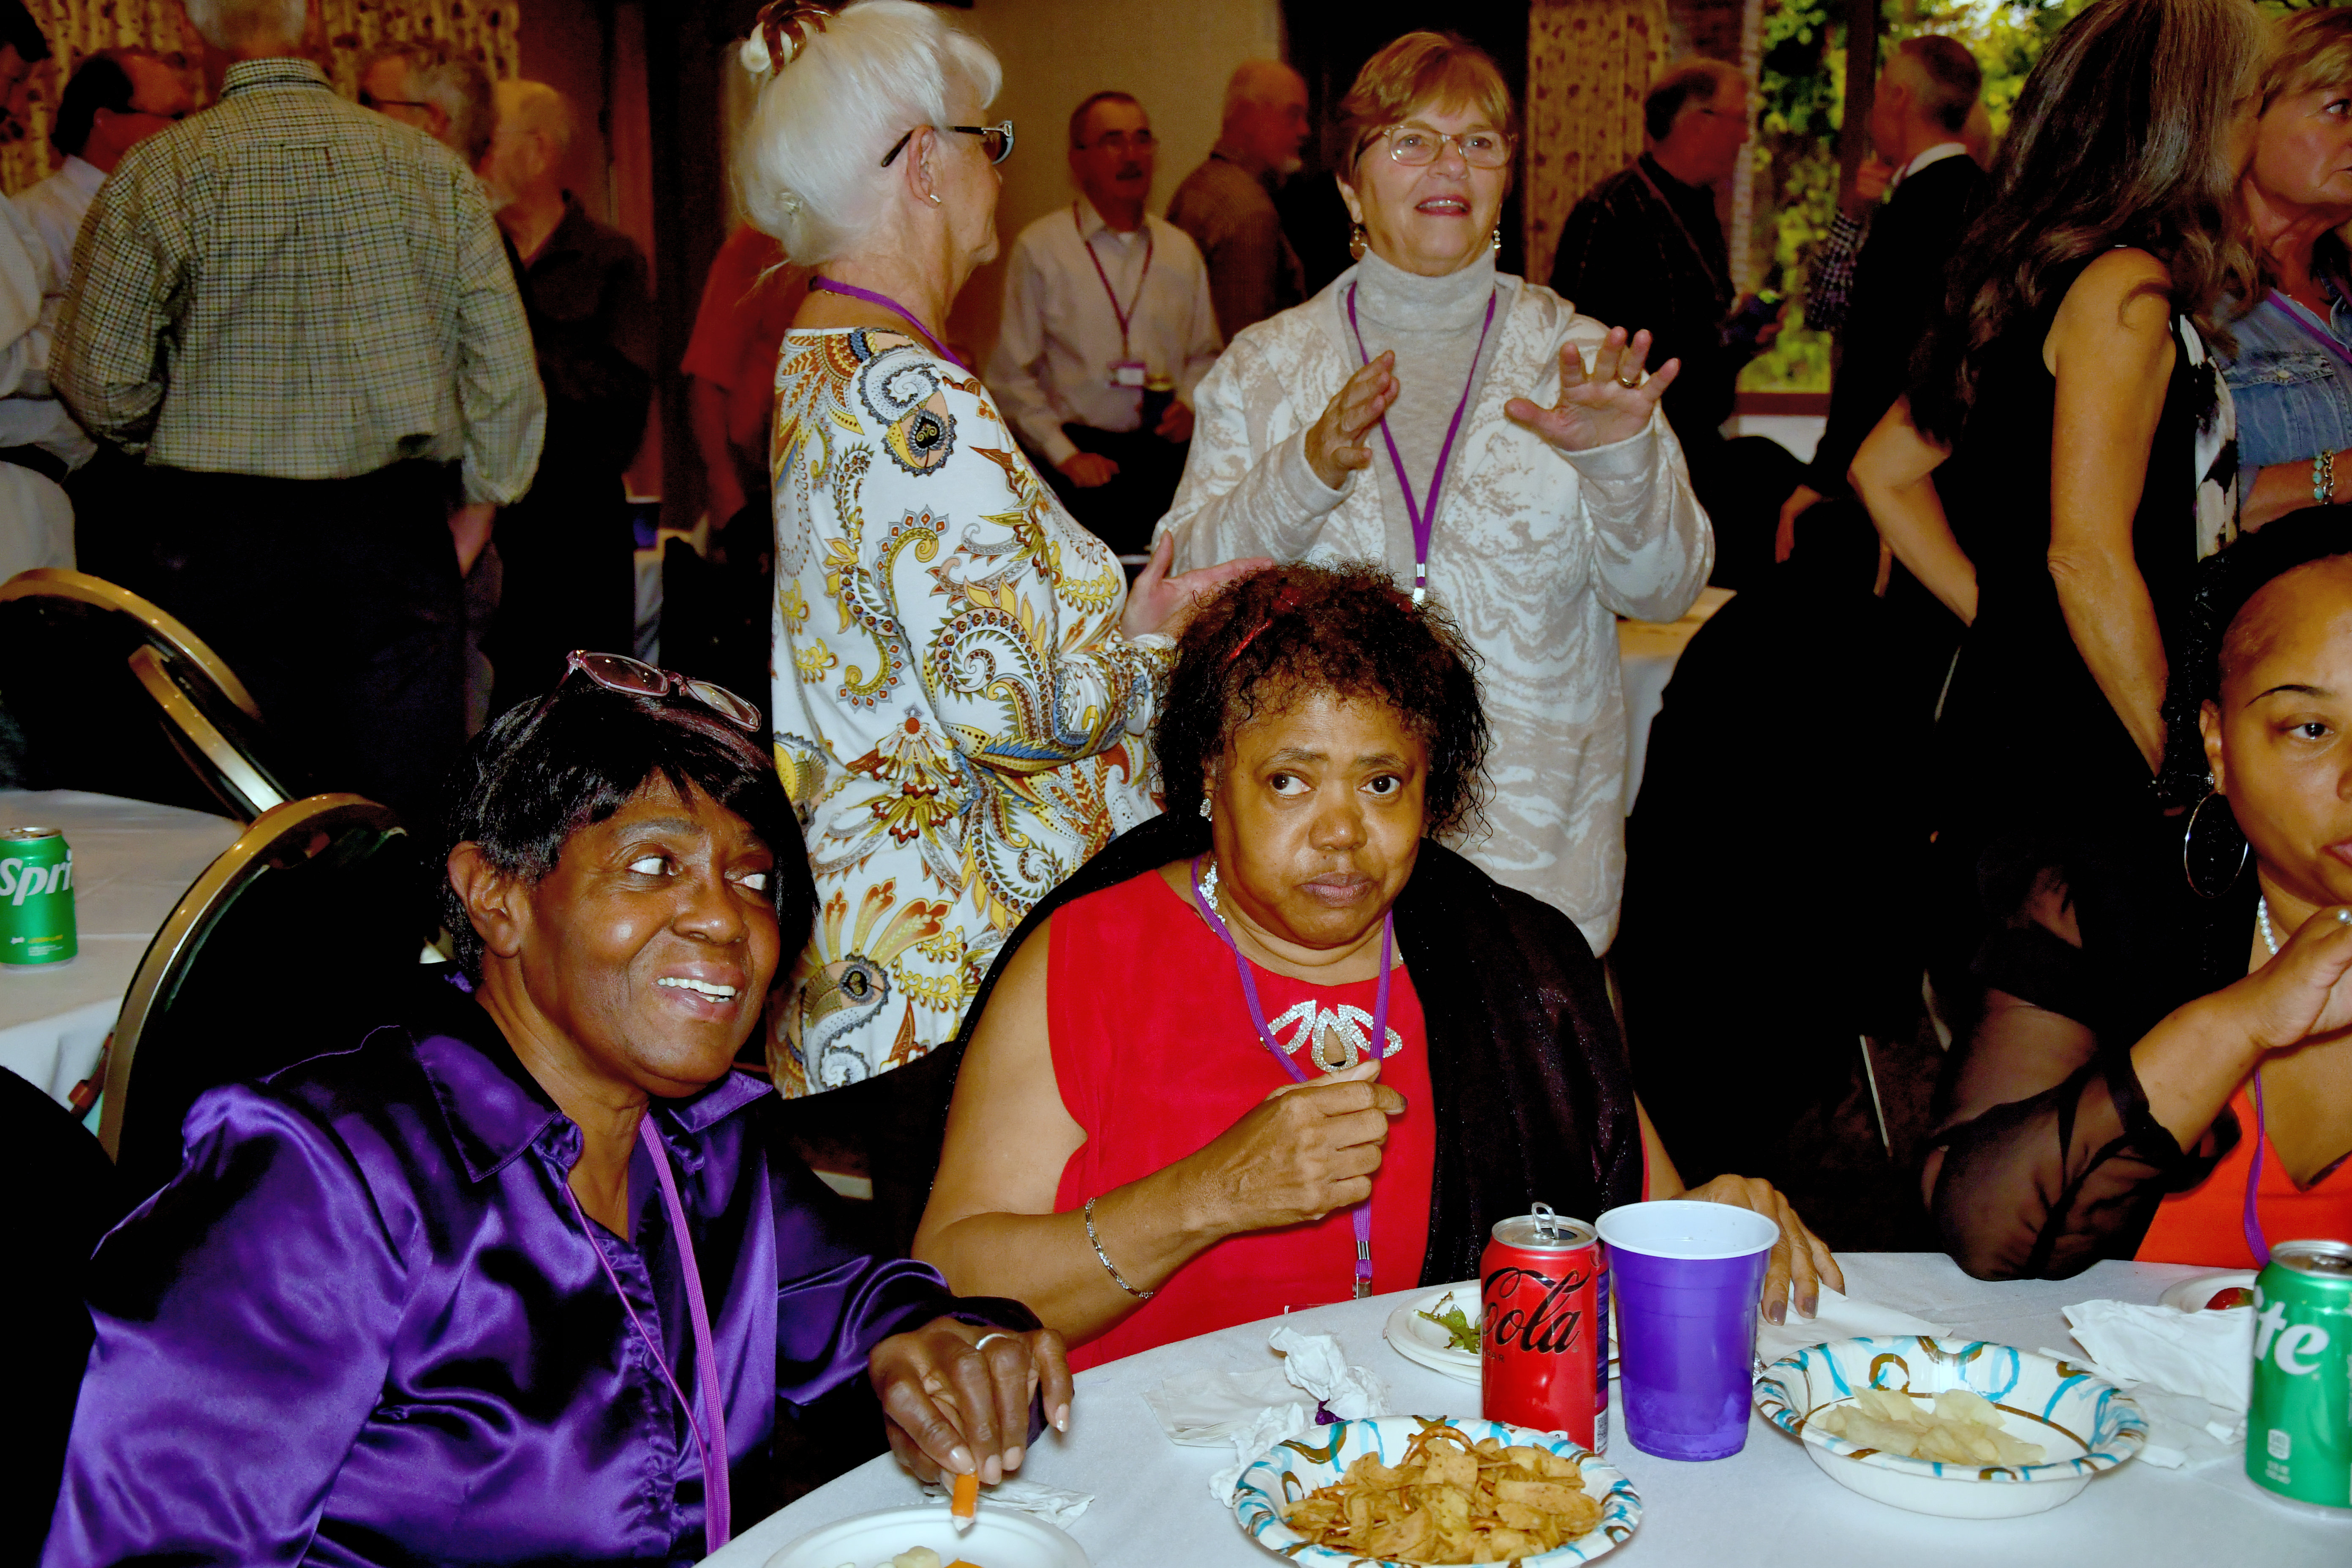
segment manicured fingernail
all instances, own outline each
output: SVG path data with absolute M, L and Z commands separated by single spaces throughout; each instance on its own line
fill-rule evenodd
M 1003 1468 L 997 1456 L 992 1456 L 982 1462 L 980 1472 L 982 1482 L 992 1487 L 1003 1480 Z
M 1056 1407 L 1053 1414 L 1053 1424 L 1056 1431 L 1066 1434 L 1070 1416 L 1069 1406 L 1066 1404 Z
M 1777 1301 L 1769 1305 L 1765 1310 L 1765 1315 L 1769 1321 L 1777 1325 L 1784 1323 L 1786 1316 L 1786 1302 Z
M 974 1468 L 972 1457 L 968 1447 L 960 1444 L 951 1449 L 948 1457 L 949 1466 L 958 1474 L 971 1473 Z
M 1003 1456 L 1003 1467 L 1006 1471 L 1018 1470 L 1025 1457 L 1024 1446 L 1015 1445 L 1007 1448 Z

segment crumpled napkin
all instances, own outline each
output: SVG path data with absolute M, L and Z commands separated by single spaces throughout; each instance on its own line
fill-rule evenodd
M 1798 1317 L 1792 1299 L 1785 1324 L 1776 1325 L 1759 1316 L 1757 1354 L 1767 1364 L 1813 1345 L 1846 1338 L 1895 1336 L 1910 1334 L 1939 1337 L 1950 1332 L 1947 1328 L 1926 1321 L 1894 1308 L 1852 1299 L 1825 1285 L 1819 1287 L 1817 1316 L 1809 1320 Z
M 2195 1396 L 2225 1411 L 2244 1413 L 2250 1402 L 2253 1309 L 2246 1307 L 2185 1312 L 2167 1307 L 2096 1299 L 2063 1309 L 2074 1337 L 2104 1375 L 2125 1385 L 2145 1382 L 2175 1393 Z
M 1081 1516 L 1095 1499 L 1092 1494 L 1062 1490 L 1017 1478 L 1009 1478 L 995 1486 L 982 1489 L 982 1507 L 1006 1507 L 1041 1518 L 1057 1526 L 1066 1527 Z M 948 1488 L 938 1481 L 924 1483 L 922 1489 L 926 1501 L 946 1504 L 951 1500 Z
M 1385 1413 L 1389 1394 L 1384 1383 L 1365 1369 L 1349 1364 L 1333 1336 L 1303 1334 L 1285 1323 L 1272 1330 L 1268 1347 L 1285 1359 L 1279 1367 L 1244 1373 L 1204 1372 L 1168 1380 L 1143 1398 L 1172 1441 L 1193 1446 L 1232 1447 L 1236 1461 L 1210 1478 L 1210 1490 L 1221 1507 L 1229 1505 L 1241 1472 L 1276 1444 L 1305 1433 L 1318 1424 L 1318 1408 L 1334 1419 L 1359 1419 Z

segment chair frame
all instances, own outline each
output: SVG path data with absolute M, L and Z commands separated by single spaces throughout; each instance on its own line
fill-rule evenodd
M 107 1046 L 100 1141 L 110 1160 L 118 1159 L 130 1079 L 141 1040 L 159 1000 L 173 994 L 221 910 L 267 868 L 289 868 L 316 856 L 346 829 L 361 826 L 383 831 L 402 827 L 391 809 L 352 794 L 324 794 L 278 805 L 265 812 L 211 864 L 182 897 L 143 955 Z
M 84 573 L 57 568 L 37 568 L 20 572 L 0 584 L 0 602 L 36 597 L 65 598 L 124 614 L 142 623 L 151 637 L 201 668 L 232 703 L 257 722 L 264 722 L 259 707 L 238 678 L 212 649 L 180 621 L 141 596 L 103 579 Z
M 128 663 L 139 680 L 184 742 L 199 750 L 226 783 L 250 804 L 254 820 L 286 803 L 288 798 L 270 784 L 245 755 L 203 712 L 171 679 L 153 646 L 142 646 L 130 656 Z

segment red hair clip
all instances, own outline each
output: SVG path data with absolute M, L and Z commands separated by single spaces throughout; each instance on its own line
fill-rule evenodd
M 1296 609 L 1306 596 L 1305 589 L 1297 583 L 1286 583 L 1277 591 L 1265 615 L 1229 654 L 1225 661 L 1226 668 L 1237 661 L 1243 653 L 1276 618 Z
M 829 21 L 838 13 L 835 6 L 805 0 L 771 0 L 761 8 L 742 50 L 743 64 L 755 74 L 781 70 L 791 63 L 814 34 L 824 31 Z

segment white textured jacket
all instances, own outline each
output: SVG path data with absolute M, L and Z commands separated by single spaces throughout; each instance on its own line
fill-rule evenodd
M 1674 434 L 1659 415 L 1631 439 L 1569 454 L 1505 416 L 1506 404 L 1521 395 L 1548 407 L 1558 402 L 1559 351 L 1573 341 L 1590 360 L 1608 331 L 1546 289 L 1504 275 L 1496 340 L 1458 438 L 1432 533 L 1428 581 L 1485 660 L 1481 681 L 1494 739 L 1486 826 L 1458 846 L 1496 879 L 1549 901 L 1576 920 L 1596 953 L 1613 937 L 1623 874 L 1622 779 L 1627 739 L 1615 617 L 1675 620 L 1695 602 L 1712 568 L 1715 543 Z M 1360 469 L 1336 491 L 1321 485 L 1304 458 L 1304 435 L 1360 363 L 1342 310 L 1353 268 L 1311 300 L 1243 331 L 1197 390 L 1195 430 L 1184 479 L 1160 531 L 1174 533 L 1178 571 L 1255 553 L 1287 560 L 1381 559 L 1405 585 L 1412 579 L 1412 528 L 1392 491 Z M 1375 436 L 1375 465 L 1387 458 Z

